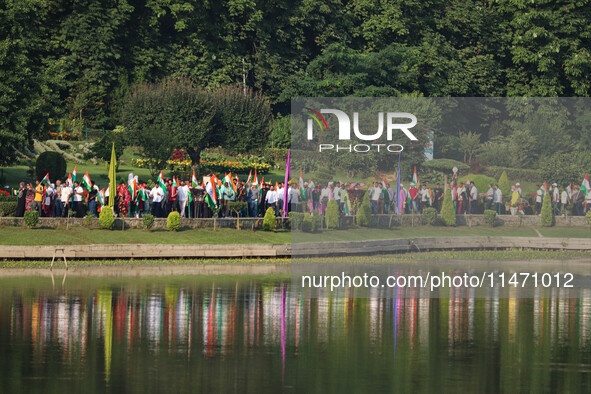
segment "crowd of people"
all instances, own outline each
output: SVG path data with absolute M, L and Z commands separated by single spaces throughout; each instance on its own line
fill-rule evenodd
M 141 217 L 146 214 L 161 218 L 173 211 L 178 211 L 182 217 L 201 218 L 242 216 L 247 217 L 263 216 L 270 207 L 277 217 L 283 214 L 285 210 L 324 215 L 330 201 L 335 199 L 340 213 L 344 215 L 353 214 L 364 194 L 368 192 L 372 214 L 411 213 L 421 214 L 426 207 L 432 207 L 441 212 L 445 189 L 450 188 L 455 212 L 459 214 L 470 213 L 481 213 L 485 209 L 492 209 L 501 214 L 525 214 L 528 206 L 532 205 L 532 213 L 540 214 L 543 200 L 550 197 L 554 215 L 564 215 L 569 208 L 574 216 L 583 215 L 591 208 L 591 193 L 587 193 L 586 187 L 549 185 L 537 185 L 535 193 L 525 196 L 519 183 L 512 185 L 510 196 L 504 196 L 499 184 L 489 184 L 486 191 L 479 192 L 474 182 L 469 181 L 443 185 L 438 183 L 433 187 L 414 181 L 407 189 L 403 183 L 398 186 L 382 181 L 367 185 L 362 183 L 328 182 L 319 185 L 313 182 L 293 181 L 287 185 L 280 181 L 274 184 L 226 177 L 221 181 L 210 174 L 201 182 L 180 180 L 176 178 L 160 179 L 153 185 L 137 182 L 137 177 L 116 187 L 114 207 L 114 213 L 120 217 Z M 43 217 L 97 216 L 110 197 L 110 190 L 101 189 L 93 182 L 73 182 L 70 178 L 65 181 L 57 180 L 53 183 L 36 181 L 35 184 L 22 182 L 14 193 L 18 196 L 17 216 L 23 216 L 26 210 L 37 210 Z M 232 208 L 232 202 L 244 202 L 238 210 Z

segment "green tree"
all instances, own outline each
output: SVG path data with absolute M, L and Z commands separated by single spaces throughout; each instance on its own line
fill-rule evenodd
M 463 159 L 464 163 L 473 161 L 472 160 L 473 155 L 477 152 L 480 147 L 480 135 L 473 133 L 470 130 L 468 133 L 460 132 L 459 135 L 460 149 L 463 153 Z
M 441 211 L 441 219 L 443 223 L 447 226 L 455 226 L 456 222 L 456 217 L 455 210 L 451 194 L 451 189 L 445 190 L 444 198 Z
M 503 171 L 498 181 L 498 184 L 505 199 L 510 198 L 511 186 L 511 185 L 508 179 L 506 171 Z
M 543 199 L 542 207 L 541 212 L 541 222 L 542 226 L 549 227 L 553 225 L 553 214 L 551 200 L 551 196 L 550 194 L 546 194 Z

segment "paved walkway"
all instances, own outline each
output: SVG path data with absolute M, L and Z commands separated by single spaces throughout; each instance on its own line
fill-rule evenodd
M 496 237 L 479 236 L 475 237 L 438 237 L 378 240 L 284 244 L 240 244 L 218 245 L 180 244 L 106 244 L 50 246 L 22 246 L 0 245 L 0 258 L 9 259 L 51 259 L 56 253 L 56 260 L 64 255 L 68 259 L 115 259 L 217 258 L 221 259 L 232 258 L 263 258 L 348 255 L 361 255 L 439 250 L 466 250 L 519 248 L 549 250 L 580 251 L 591 251 L 591 238 L 550 238 L 528 237 Z

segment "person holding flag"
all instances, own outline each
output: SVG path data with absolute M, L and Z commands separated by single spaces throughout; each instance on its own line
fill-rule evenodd
M 205 196 L 205 201 L 211 210 L 214 211 L 217 206 L 218 206 L 217 187 L 216 183 L 217 179 L 213 173 L 205 188 L 206 193 Z
M 159 218 L 163 217 L 162 212 L 162 203 L 164 196 L 164 192 L 160 184 L 156 183 L 149 193 L 149 197 L 151 198 L 154 205 L 154 216 L 158 218 Z
M 41 183 L 38 179 L 35 182 L 35 193 L 34 198 L 30 206 L 30 210 L 33 211 L 37 210 L 41 217 L 42 209 L 42 204 L 45 190 L 44 183 L 47 177 L 47 184 L 48 182 L 48 173 L 43 179 Z
M 544 194 L 539 184 L 537 185 L 536 186 L 536 196 L 534 208 L 535 214 L 538 215 L 541 213 L 541 208 L 543 200 L 543 194 Z
M 585 204 L 584 213 L 586 213 L 591 207 L 591 187 L 589 182 L 588 173 L 587 173 L 583 181 L 580 189 L 580 193 L 585 195 Z

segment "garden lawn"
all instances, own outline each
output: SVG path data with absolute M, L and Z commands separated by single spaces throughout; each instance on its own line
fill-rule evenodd
M 471 228 L 466 226 L 449 228 L 443 227 L 419 226 L 421 227 L 398 227 L 391 229 L 357 228 L 346 230 L 332 230 L 313 234 L 309 233 L 281 231 L 273 232 L 226 229 L 219 229 L 215 232 L 211 229 L 189 230 L 189 229 L 173 232 L 162 230 L 147 231 L 134 229 L 124 230 L 112 230 L 89 229 L 83 227 L 51 229 L 38 228 L 32 229 L 21 227 L 0 227 L 0 244 L 9 245 L 55 245 L 132 243 L 147 244 L 244 244 L 265 243 L 280 244 L 292 242 L 292 234 L 294 242 L 324 242 L 433 237 L 466 236 L 509 236 L 538 237 L 537 231 L 530 227 L 492 227 L 480 226 Z M 536 228 L 544 237 L 591 238 L 591 229 L 582 228 L 552 227 L 554 228 Z

